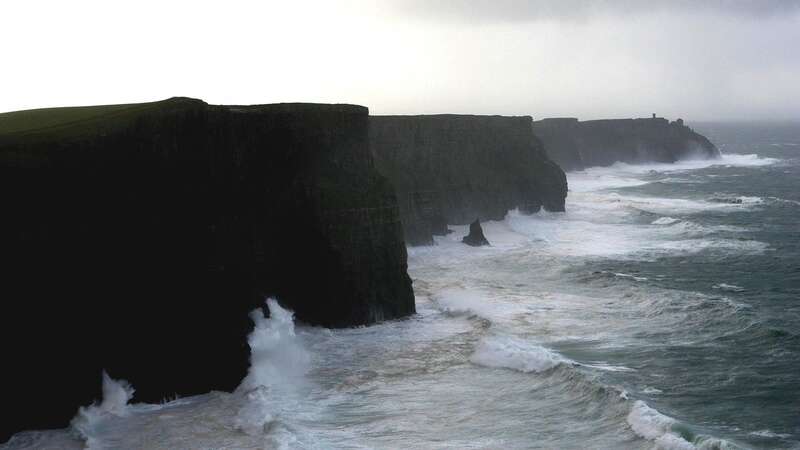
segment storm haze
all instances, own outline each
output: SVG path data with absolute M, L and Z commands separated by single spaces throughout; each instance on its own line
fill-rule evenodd
M 800 120 L 800 3 L 788 1 L 523 1 L 519 0 L 429 1 L 418 0 L 257 2 L 145 1 L 109 4 L 101 1 L 29 2 L 13 0 L 0 5 L 0 39 L 5 42 L 4 69 L 0 75 L 0 111 L 51 106 L 148 101 L 178 95 L 224 104 L 296 101 L 357 103 L 369 106 L 372 114 L 462 113 L 578 117 L 582 119 L 659 115 L 690 120 Z

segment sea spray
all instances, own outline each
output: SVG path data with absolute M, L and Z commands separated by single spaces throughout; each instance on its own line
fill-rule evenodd
M 100 404 L 93 404 L 87 407 L 80 407 L 78 413 L 71 423 L 72 429 L 76 431 L 81 438 L 85 440 L 88 448 L 99 448 L 103 447 L 96 437 L 98 430 L 109 417 L 124 417 L 129 414 L 128 403 L 133 396 L 135 390 L 130 383 L 124 380 L 114 380 L 103 370 L 102 377 L 102 400 Z
M 310 367 L 310 357 L 295 333 L 293 318 L 293 312 L 282 308 L 275 299 L 270 298 L 266 301 L 270 314 L 267 318 L 259 308 L 249 314 L 254 323 L 254 329 L 247 339 L 251 350 L 250 367 L 247 375 L 238 388 L 236 394 L 242 396 L 244 400 L 235 420 L 236 427 L 248 434 L 264 433 L 275 427 L 281 412 L 298 394 L 298 389 L 304 382 L 304 377 Z

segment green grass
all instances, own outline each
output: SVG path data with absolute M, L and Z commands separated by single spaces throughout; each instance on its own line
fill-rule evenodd
M 95 106 L 69 107 L 49 108 L 0 113 L 0 137 L 45 137 L 60 138 L 79 135 L 86 133 L 94 133 L 101 129 L 110 129 L 117 125 L 128 123 L 139 115 L 183 103 L 197 101 L 178 97 L 161 101 L 144 103 Z

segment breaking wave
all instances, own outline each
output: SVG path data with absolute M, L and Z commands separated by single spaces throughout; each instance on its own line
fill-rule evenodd
M 96 404 L 86 407 L 81 407 L 77 415 L 71 423 L 71 427 L 85 440 L 88 448 L 93 449 L 105 448 L 102 441 L 98 436 L 100 429 L 105 421 L 112 417 L 127 417 L 130 412 L 128 404 L 136 390 L 126 380 L 114 380 L 104 371 L 102 375 L 102 400 L 100 404 Z
M 561 356 L 545 348 L 515 337 L 505 336 L 491 336 L 481 340 L 472 356 L 470 361 L 476 364 L 489 367 L 514 369 L 523 372 L 541 372 L 552 368 L 566 361 Z

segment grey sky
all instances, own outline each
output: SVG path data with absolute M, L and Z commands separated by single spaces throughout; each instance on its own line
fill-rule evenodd
M 597 17 L 622 17 L 645 14 L 664 13 L 714 14 L 755 18 L 795 13 L 800 9 L 800 2 L 792 0 L 555 0 L 398 0 L 391 3 L 400 12 L 436 20 L 479 22 L 521 22 L 543 20 L 586 20 Z
M 588 118 L 644 116 L 654 112 L 667 117 L 691 120 L 728 119 L 800 119 L 800 1 L 707 1 L 381 0 L 296 0 L 289 2 L 242 0 L 171 0 L 107 1 L 5 0 L 0 5 L 0 42 L 4 42 L 3 69 L 0 73 L 0 111 L 59 105 L 148 101 L 176 95 L 195 96 L 213 103 L 261 103 L 285 101 L 346 102 L 364 104 L 377 114 L 441 113 L 526 114 L 536 117 L 569 116 Z

